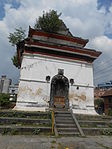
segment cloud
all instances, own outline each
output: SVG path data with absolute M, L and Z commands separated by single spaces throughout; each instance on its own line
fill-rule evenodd
M 107 0 L 109 1 L 105 0 L 97 0 L 98 6 L 97 8 L 100 9 L 103 7 L 105 8 L 107 14 L 108 13 L 110 12 L 110 8 L 112 5 L 112 0 Z
M 111 74 L 112 70 L 111 63 L 112 65 L 112 58 L 111 54 L 112 50 L 112 39 L 110 39 L 106 36 L 102 35 L 104 36 L 95 37 L 91 42 L 91 47 L 93 47 L 97 49 L 100 49 L 102 51 L 102 55 L 98 58 L 99 59 L 95 61 L 94 66 L 94 80 L 96 86 L 98 83 L 105 82 L 111 80 L 112 80 Z
M 91 47 L 92 45 L 96 48 L 101 49 L 101 51 L 108 54 L 111 53 L 112 49 L 112 39 L 110 39 L 106 36 L 102 35 L 104 36 L 95 37 L 91 42 Z
M 19 5 L 18 7 L 12 7 L 12 3 L 6 3 L 4 7 L 5 11 L 5 15 L 1 21 L 0 19 L 0 58 L 2 62 L 2 64 L 0 64 L 0 76 L 4 73 L 8 74 L 12 79 L 17 80 L 18 78 L 18 70 L 13 66 L 11 61 L 10 60 L 12 56 L 15 52 L 15 49 L 10 46 L 7 38 L 10 32 L 13 32 L 15 28 L 20 27 L 22 27 L 28 31 L 28 28 L 30 24 L 33 28 L 36 18 L 38 18 L 41 14 L 42 16 L 43 9 L 44 11 L 48 11 L 51 9 L 55 9 L 58 13 L 62 12 L 62 16 L 61 17 L 74 36 L 77 36 L 90 39 L 90 41 L 87 47 L 96 48 L 94 49 L 100 50 L 106 53 L 106 57 L 108 57 L 112 46 L 111 42 L 112 42 L 106 35 L 111 34 L 110 29 L 112 29 L 112 25 L 111 18 L 112 18 L 111 7 L 110 8 L 109 7 L 110 11 L 107 15 L 105 12 L 105 7 L 102 6 L 101 9 L 97 10 L 97 0 L 66 0 L 68 1 L 62 0 L 40 0 L 42 1 L 36 0 L 24 0 L 26 1 L 20 0 L 15 1 L 20 4 Z

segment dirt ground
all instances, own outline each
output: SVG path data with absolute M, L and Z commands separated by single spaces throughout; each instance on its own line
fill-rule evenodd
M 0 149 L 112 149 L 112 136 L 99 136 L 77 137 L 61 137 L 55 138 L 57 137 L 40 136 L 39 135 L 35 136 L 23 136 L 17 135 L 13 136 L 5 135 L 0 135 Z

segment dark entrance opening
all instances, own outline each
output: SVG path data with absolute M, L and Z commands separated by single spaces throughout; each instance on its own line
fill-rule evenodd
M 59 73 L 53 77 L 51 82 L 51 86 L 50 99 L 50 107 L 63 108 L 69 108 L 69 101 L 68 97 L 69 89 L 69 82 L 67 78 L 62 74 L 64 73 Z

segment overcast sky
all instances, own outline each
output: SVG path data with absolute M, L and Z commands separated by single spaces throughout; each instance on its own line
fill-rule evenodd
M 58 13 L 62 12 L 61 19 L 64 19 L 63 20 L 74 36 L 76 36 L 84 38 L 89 39 L 89 42 L 87 46 L 89 48 L 102 51 L 104 53 L 95 61 L 94 66 L 94 76 L 95 84 L 107 81 L 112 80 L 112 74 L 111 76 L 112 70 L 112 26 L 112 0 L 0 0 L 0 76 L 5 74 L 10 78 L 12 79 L 15 84 L 18 80 L 19 76 L 19 70 L 17 70 L 17 68 L 13 66 L 11 59 L 15 52 L 15 48 L 10 45 L 7 38 L 10 32 L 13 32 L 15 28 L 21 27 L 27 30 L 25 31 L 29 31 L 28 30 L 29 25 L 33 27 L 36 19 L 39 16 L 43 14 L 43 11 L 48 11 L 51 9 L 57 10 Z

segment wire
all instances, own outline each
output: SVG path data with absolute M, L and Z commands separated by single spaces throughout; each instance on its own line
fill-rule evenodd
M 103 70 L 102 69 L 101 67 L 103 66 L 103 69 L 108 68 L 106 67 L 108 66 L 103 64 L 106 63 L 104 64 L 108 64 L 109 66 L 110 62 L 112 65 L 112 58 L 111 58 L 107 60 L 104 59 L 103 62 L 105 62 L 103 63 L 101 63 L 102 60 L 99 60 L 100 64 L 98 66 L 98 62 L 98 61 L 94 62 L 97 63 L 97 64 L 94 64 L 95 67 L 94 68 L 95 72 L 98 73 Z M 96 70 L 97 68 L 98 70 L 99 71 Z M 101 69 L 100 70 L 100 68 L 101 68 Z
M 110 77 L 108 76 L 112 75 L 111 72 L 110 74 L 102 75 L 104 76 L 99 76 L 96 78 L 94 78 L 95 80 L 102 79 L 106 77 Z
M 109 68 L 109 67 L 108 68 L 106 64 L 103 68 L 104 69 L 98 69 L 98 67 L 97 67 L 95 68 L 94 66 L 94 68 L 95 73 L 99 73 L 99 72 Z M 97 72 L 95 69 L 97 68 L 98 70 Z M 111 64 L 112 66 L 112 62 L 111 60 Z M 109 63 L 107 64 L 109 65 Z M 110 66 L 110 68 L 111 68 L 111 67 Z
M 105 69 L 101 71 L 100 70 L 100 74 L 99 72 L 98 74 L 94 72 L 94 75 L 101 76 L 105 74 L 110 73 L 112 72 L 112 67 Z
M 98 66 L 103 65 L 103 64 L 98 65 L 98 61 L 102 61 L 103 60 L 98 60 L 100 59 L 96 60 L 95 64 L 96 62 Z M 105 61 L 106 63 L 112 60 L 112 58 L 109 59 Z M 104 58 L 104 60 L 105 60 L 105 59 Z

